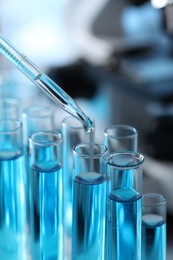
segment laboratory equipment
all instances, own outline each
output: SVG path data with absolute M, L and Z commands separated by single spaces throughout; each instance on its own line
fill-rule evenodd
M 14 98 L 4 97 L 0 99 L 0 119 L 14 119 L 19 120 L 19 107 L 18 100 Z
M 86 116 L 73 99 L 59 86 L 45 74 L 41 72 L 41 70 L 36 67 L 27 57 L 18 51 L 3 37 L 0 34 L 0 52 L 12 63 L 26 76 L 36 85 L 39 87 L 64 110 L 72 115 L 79 120 L 82 124 L 86 132 L 88 133 L 94 130 L 94 124 L 88 116 Z
M 52 130 L 53 130 L 54 126 L 53 125 L 53 112 L 51 108 L 41 105 L 34 105 L 36 106 L 31 106 L 24 110 L 22 114 L 23 132 L 23 143 L 25 152 L 27 155 L 28 157 L 29 143 L 29 136 L 30 138 L 32 134 L 39 131 Z
M 3 259 L 15 259 L 13 260 L 27 259 L 28 249 L 27 214 L 26 209 L 27 206 L 26 201 L 26 176 L 24 159 L 22 151 L 22 125 L 20 121 L 9 119 L 11 120 L 0 120 L 0 217 L 0 258 Z
M 63 146 L 63 181 L 64 189 L 63 187 L 64 193 L 63 192 L 64 202 L 64 218 L 63 216 L 64 222 L 64 241 L 65 251 L 67 259 L 71 259 L 71 250 L 72 230 L 72 182 L 73 160 L 73 147 L 80 143 L 84 142 L 91 143 L 93 142 L 94 134 L 94 132 L 87 134 L 83 131 L 83 128 L 81 122 L 80 122 L 75 118 L 71 116 L 70 116 L 63 118 L 62 124 Z M 68 164 L 67 162 L 68 159 Z
M 73 212 L 72 235 L 72 260 L 86 260 L 91 259 L 104 260 L 105 240 L 105 226 L 106 204 L 106 181 L 105 176 L 104 157 L 108 149 L 103 145 L 87 143 L 81 143 L 74 147 L 73 152 L 74 156 L 73 191 Z
M 104 143 L 107 148 L 109 153 L 124 151 L 132 151 L 137 152 L 138 140 L 138 135 L 137 130 L 133 127 L 129 125 L 127 125 L 121 124 L 123 125 L 116 124 L 118 125 L 113 125 L 106 128 L 104 132 Z
M 160 260 L 166 260 L 166 200 L 161 194 L 155 193 L 145 193 L 147 194 L 143 194 L 142 199 L 142 260 L 151 260 L 155 259 Z
M 60 133 L 53 131 L 45 131 L 34 133 L 30 138 L 31 160 L 30 168 L 31 166 L 30 187 L 30 241 L 31 255 L 32 259 L 52 259 L 63 260 L 63 201 L 62 164 L 62 136 Z
M 104 132 L 104 143 L 107 148 L 108 148 L 108 152 L 111 153 L 119 152 L 130 151 L 137 152 L 138 140 L 138 134 L 137 130 L 133 126 L 122 124 L 115 124 L 117 125 L 112 125 L 107 127 Z M 127 174 L 126 179 L 128 182 L 128 186 L 131 187 L 129 186 L 133 187 L 133 181 L 134 177 L 132 171 L 130 175 L 128 171 L 126 172 L 124 172 L 124 177 L 125 179 L 125 174 Z
M 106 227 L 106 254 L 105 259 L 110 260 L 134 259 L 139 260 L 141 259 L 141 222 L 142 204 L 141 200 L 142 194 L 142 164 L 145 158 L 140 154 L 128 151 L 130 152 L 119 152 L 110 154 L 106 159 L 107 169 L 107 204 Z M 128 178 L 130 178 L 130 186 L 129 183 Z M 133 183 L 131 180 L 133 177 Z
M 29 203 L 30 192 L 29 189 L 30 181 L 32 172 L 29 166 L 31 162 L 31 156 L 29 148 L 29 136 L 30 138 L 33 133 L 40 131 L 53 130 L 53 110 L 48 107 L 47 107 L 40 105 L 34 105 L 36 106 L 31 106 L 24 110 L 22 114 L 23 134 L 23 151 L 25 160 L 25 164 L 27 179 L 27 184 L 26 188 L 27 192 L 27 209 L 28 215 L 27 213 L 28 219 L 28 224 L 30 227 L 29 210 L 30 212 Z

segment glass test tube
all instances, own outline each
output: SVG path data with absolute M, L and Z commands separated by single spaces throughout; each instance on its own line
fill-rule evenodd
M 5 97 L 0 99 L 0 120 L 3 119 L 10 119 L 19 120 L 19 111 L 18 100 L 14 98 L 9 98 Z
M 80 121 L 75 118 L 71 116 L 70 116 L 63 118 L 62 124 L 63 146 L 63 172 L 64 194 L 63 192 L 64 200 L 64 217 L 63 215 L 64 223 L 64 239 L 65 253 L 68 260 L 71 259 L 71 250 L 72 230 L 72 182 L 73 160 L 73 147 L 80 143 L 89 143 L 93 142 L 93 137 L 94 133 L 93 132 L 86 134 Z
M 166 201 L 164 197 L 160 194 L 154 193 L 145 193 L 147 194 L 143 194 L 142 199 L 142 260 L 151 260 L 155 259 L 160 260 L 166 260 Z
M 53 130 L 53 111 L 48 107 L 47 107 L 39 105 L 37 106 L 31 106 L 24 111 L 23 111 L 22 115 L 23 131 L 23 140 L 24 152 L 25 160 L 27 175 L 27 182 L 29 182 L 29 156 L 30 158 L 29 149 L 29 136 L 30 138 L 33 133 L 40 131 Z
M 140 154 L 132 152 L 120 152 L 111 154 L 106 158 L 107 170 L 107 193 L 108 198 L 107 200 L 106 243 L 106 259 L 111 260 L 133 259 L 137 260 L 141 260 L 141 220 L 142 204 L 141 200 L 142 192 L 142 164 L 145 158 Z M 130 178 L 130 187 L 129 182 L 128 178 Z M 133 178 L 133 182 L 131 181 Z
M 23 140 L 24 152 L 26 167 L 27 173 L 27 177 L 29 178 L 28 174 L 29 166 L 29 156 L 30 158 L 29 149 L 29 136 L 30 138 L 32 134 L 36 132 L 41 131 L 53 130 L 53 110 L 48 107 L 43 106 L 39 105 L 34 105 L 36 106 L 31 106 L 24 111 L 23 111 L 22 115 L 23 131 Z
M 22 147 L 22 124 L 18 120 L 0 120 L 0 259 L 13 259 L 17 260 L 24 259 L 28 259 L 27 256 L 28 251 L 27 242 L 27 232 L 26 209 L 26 191 L 25 193 L 26 179 L 25 165 L 24 161 Z
M 121 124 L 116 124 L 118 125 L 113 125 L 106 128 L 104 132 L 104 143 L 105 145 L 108 149 L 108 153 L 122 152 L 126 151 L 130 151 L 137 152 L 138 142 L 138 134 L 137 130 L 133 127 L 129 125 Z M 132 172 L 130 176 L 129 175 L 128 171 L 126 172 L 128 173 L 124 172 L 124 180 L 126 177 L 126 182 L 128 179 L 128 186 L 133 188 L 133 180 L 134 178 Z M 129 176 L 125 177 L 126 174 Z
M 137 152 L 138 139 L 138 135 L 137 131 L 134 127 L 127 125 L 122 125 L 113 125 L 105 129 L 104 134 L 104 143 L 107 148 L 109 153 L 124 151 L 132 151 Z
M 106 189 L 105 172 L 104 161 L 103 159 L 108 149 L 105 146 L 97 144 L 86 144 L 82 143 L 84 144 L 79 144 L 73 149 L 74 159 L 73 193 L 73 214 L 72 237 L 72 260 L 86 260 L 91 259 L 104 260 L 105 238 L 105 225 L 106 203 Z
M 60 133 L 53 131 L 35 132 L 30 138 L 31 159 L 30 196 L 30 235 L 31 255 L 32 259 L 50 259 L 63 260 L 63 214 L 62 216 L 63 208 L 63 201 L 62 166 L 62 137 Z
M 30 191 L 29 192 L 30 179 L 31 173 L 29 172 L 30 170 L 29 164 L 30 164 L 29 142 L 29 136 L 30 138 L 33 133 L 40 131 L 51 130 L 53 130 L 53 111 L 48 107 L 47 107 L 40 105 L 34 105 L 36 106 L 31 106 L 24 110 L 22 114 L 23 132 L 23 147 L 24 151 L 25 163 L 27 178 L 27 185 L 26 187 L 27 191 L 28 199 L 27 201 L 29 201 Z M 28 216 L 28 224 L 30 227 L 29 218 L 29 205 L 27 206 Z

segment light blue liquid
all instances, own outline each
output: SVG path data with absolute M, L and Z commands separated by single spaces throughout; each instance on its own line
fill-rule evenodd
M 74 194 L 73 201 L 73 216 L 72 255 L 72 260 L 92 260 L 90 259 L 99 260 L 104 260 L 105 226 L 105 218 L 106 196 L 106 187 L 105 178 L 101 175 L 97 173 L 85 173 L 87 174 L 82 174 L 76 177 L 73 183 Z
M 26 187 L 26 176 L 24 159 L 18 151 L 7 151 L 0 152 L 0 259 L 9 260 L 14 260 L 27 259 L 27 239 L 26 206 L 26 195 L 25 191 Z
M 62 170 L 59 165 L 55 164 L 55 163 L 51 165 L 47 162 L 37 165 L 33 165 L 31 175 L 30 177 L 31 185 L 30 216 L 31 236 L 31 251 L 32 259 L 57 260 L 63 260 L 63 234 L 62 213 L 63 209 L 62 202 Z
M 107 207 L 108 207 L 107 214 L 107 243 L 106 248 L 107 246 L 107 251 L 106 260 L 125 260 L 129 259 L 134 260 L 141 260 L 141 196 L 138 195 L 135 190 L 131 189 L 117 189 L 111 192 L 108 198 Z
M 147 214 L 142 216 L 142 260 L 166 260 L 166 225 L 165 221 L 162 216 L 157 215 L 153 214 Z

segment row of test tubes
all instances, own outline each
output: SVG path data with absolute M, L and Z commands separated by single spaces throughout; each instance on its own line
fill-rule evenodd
M 22 112 L 20 117 L 19 105 L 15 99 L 3 99 L 0 104 L 0 259 L 15 260 L 22 259 L 66 260 L 70 259 L 75 260 L 114 260 L 132 259 L 137 260 L 166 260 L 166 200 L 161 194 L 153 193 L 142 194 L 142 168 L 144 161 L 144 156 L 138 152 L 138 133 L 134 127 L 125 125 L 116 125 L 106 128 L 103 134 L 103 140 L 101 144 L 95 143 L 94 133 L 86 134 L 80 122 L 70 116 L 63 119 L 60 131 L 55 131 L 52 108 L 40 106 L 32 106 Z

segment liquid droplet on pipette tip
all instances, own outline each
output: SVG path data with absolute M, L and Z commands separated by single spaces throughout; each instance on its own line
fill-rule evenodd
M 89 118 L 87 120 L 83 122 L 83 126 L 86 133 L 89 133 L 94 132 L 95 128 L 95 125 L 93 121 Z

